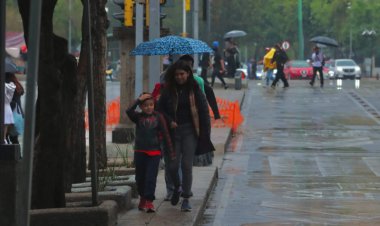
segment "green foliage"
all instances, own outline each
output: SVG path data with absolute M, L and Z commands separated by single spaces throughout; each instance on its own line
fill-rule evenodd
M 211 1 L 211 10 L 212 18 L 211 33 L 205 32 L 205 22 L 201 20 L 200 27 L 200 38 L 207 41 L 216 40 L 223 41 L 223 34 L 230 30 L 244 30 L 249 34 L 245 37 L 239 38 L 238 42 L 241 47 L 246 46 L 252 55 L 263 56 L 265 47 L 274 45 L 276 42 L 286 40 L 290 42 L 291 48 L 288 53 L 292 57 L 297 57 L 299 44 L 298 35 L 297 0 L 241 0 L 237 1 L 225 0 Z M 380 39 L 373 40 L 373 45 L 368 44 L 368 39 L 364 38 L 361 34 L 364 29 L 375 29 L 379 35 L 380 29 L 379 20 L 380 22 L 380 1 L 376 0 L 303 0 L 303 27 L 305 51 L 305 56 L 308 57 L 311 53 L 312 44 L 308 40 L 313 37 L 319 35 L 325 35 L 336 39 L 341 46 L 336 49 L 331 49 L 325 50 L 333 57 L 348 57 L 350 31 L 352 31 L 353 50 L 357 58 L 369 57 L 371 51 L 371 47 L 380 43 Z M 181 13 L 182 1 L 174 1 L 173 6 L 165 10 L 168 15 L 165 21 L 169 28 L 176 34 L 180 33 L 182 28 L 182 18 Z M 191 16 L 188 12 L 188 31 L 191 31 Z M 199 12 L 203 12 L 201 7 Z M 350 1 L 351 7 L 348 6 Z

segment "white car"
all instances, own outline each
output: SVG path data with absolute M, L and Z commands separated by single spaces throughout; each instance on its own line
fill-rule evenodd
M 360 79 L 361 77 L 361 71 L 360 67 L 356 64 L 354 60 L 350 59 L 335 59 L 331 66 L 331 72 L 329 73 L 333 73 L 335 79 Z

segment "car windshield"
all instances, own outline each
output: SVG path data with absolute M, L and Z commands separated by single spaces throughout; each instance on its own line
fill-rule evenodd
M 308 63 L 305 61 L 294 61 L 290 63 L 291 67 L 300 68 L 305 68 L 310 67 L 309 63 Z
M 341 61 L 336 61 L 336 66 L 356 66 L 355 62 L 351 60 L 345 60 Z

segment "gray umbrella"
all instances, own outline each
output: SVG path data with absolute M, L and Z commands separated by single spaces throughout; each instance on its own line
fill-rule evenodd
M 230 38 L 234 38 L 246 36 L 248 34 L 244 31 L 238 30 L 233 30 L 228 32 L 224 35 L 224 39 Z
M 17 66 L 13 63 L 11 59 L 7 58 L 5 60 L 5 72 L 8 73 L 17 73 L 18 71 Z
M 328 46 L 337 47 L 339 46 L 337 41 L 331 38 L 324 36 L 317 36 L 312 38 L 311 37 L 310 42 L 318 43 L 316 44 L 322 44 Z

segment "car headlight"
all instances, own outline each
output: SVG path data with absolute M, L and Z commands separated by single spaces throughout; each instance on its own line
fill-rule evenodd
M 359 72 L 360 74 L 361 70 L 360 67 L 356 66 L 355 68 L 355 72 Z
M 334 72 L 332 71 L 328 71 L 329 76 L 332 77 L 334 76 Z
M 337 70 L 339 72 L 343 72 L 343 68 L 337 67 L 336 71 Z

